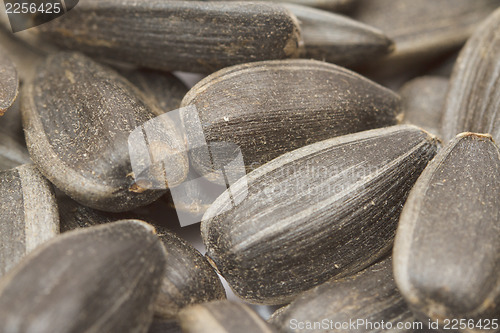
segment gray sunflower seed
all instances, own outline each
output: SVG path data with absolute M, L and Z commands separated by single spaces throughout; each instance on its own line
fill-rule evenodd
M 393 50 L 393 42 L 379 30 L 346 17 L 336 14 L 303 6 L 288 4 L 284 5 L 299 19 L 305 51 L 303 58 L 311 58 L 330 62 L 341 65 L 353 65 L 366 62 L 368 59 L 372 60 L 378 57 L 385 55 Z
M 500 201 L 500 149 L 492 142 L 491 137 L 478 134 L 465 133 L 458 136 L 434 158 L 412 189 L 401 215 L 394 248 L 394 269 L 397 286 L 416 315 L 427 322 L 427 318 L 438 320 L 443 324 L 445 319 L 456 320 L 472 320 L 476 323 L 480 320 L 498 318 L 500 311 L 500 292 L 498 288 L 500 281 L 500 245 L 498 241 L 500 237 L 499 209 Z M 478 328 L 472 328 L 461 332 L 484 332 Z
M 5 333 L 22 332 L 146 332 L 152 320 L 154 300 L 160 288 L 161 278 L 166 264 L 164 247 L 151 226 L 138 220 L 126 220 L 119 222 L 72 232 L 61 235 L 35 251 L 0 281 L 0 330 Z
M 197 117 L 193 117 L 188 107 L 181 109 L 181 115 L 188 138 L 188 146 L 194 142 L 198 145 L 199 126 L 195 118 L 200 117 L 204 139 L 209 145 L 224 142 L 235 144 L 241 151 L 248 172 L 284 153 L 318 141 L 337 136 L 379 127 L 394 125 L 400 109 L 400 98 L 393 92 L 355 73 L 335 65 L 312 60 L 298 60 L 269 61 L 236 66 L 219 71 L 207 77 L 191 89 L 183 100 L 182 106 L 195 106 L 197 111 Z M 196 171 L 205 176 L 217 170 L 216 162 L 212 164 L 204 149 L 190 149 L 191 162 Z M 224 146 L 222 150 L 212 146 L 211 154 L 225 160 L 233 151 Z M 220 182 L 217 174 L 209 180 Z
M 440 128 L 442 112 L 448 88 L 448 79 L 444 77 L 434 76 L 423 76 L 412 80 L 405 84 L 399 92 L 402 99 L 403 111 L 403 123 L 412 124 L 420 127 L 438 136 L 440 135 Z
M 159 235 L 167 251 L 167 264 L 160 293 L 155 306 L 155 315 L 160 317 L 174 319 L 181 309 L 189 305 L 225 299 L 226 295 L 224 288 L 217 274 L 205 258 L 193 247 L 185 241 L 170 232 L 162 232 Z
M 7 170 L 19 166 L 23 164 L 27 164 L 31 163 L 31 161 L 27 149 L 8 135 L 0 132 L 0 171 Z M 3 120 L 0 118 L 0 122 Z
M 500 103 L 500 82 L 498 73 L 500 69 L 500 34 L 498 34 L 498 28 L 500 24 L 500 9 L 498 9 L 477 29 L 461 51 L 454 68 L 443 112 L 442 129 L 443 138 L 448 141 L 455 137 L 458 133 L 468 131 L 482 133 L 490 133 L 496 141 L 500 143 L 500 117 L 498 111 Z
M 479 23 L 500 5 L 500 0 L 480 0 L 476 1 L 464 0 L 401 0 L 397 1 L 389 0 L 360 0 L 353 17 L 358 20 L 380 29 L 395 42 L 395 51 L 385 59 L 375 63 L 373 67 L 384 72 L 396 72 L 412 70 L 417 66 L 436 58 L 460 47 L 472 33 Z
M 191 304 L 201 303 L 226 298 L 225 291 L 217 274 L 205 258 L 195 248 L 166 229 L 155 225 L 159 236 L 167 250 L 166 255 L 167 263 L 158 297 L 155 304 L 155 316 L 170 320 L 174 319 L 180 309 Z M 120 218 L 130 218 L 139 215 L 132 212 L 116 214 L 101 212 L 80 205 L 67 197 L 58 198 L 61 215 L 61 228 L 62 232 L 116 221 Z
M 229 188 L 231 196 L 222 196 L 209 208 L 202 221 L 201 230 L 207 254 L 238 296 L 250 302 L 266 304 L 282 304 L 293 299 L 300 293 L 333 278 L 351 275 L 374 263 L 390 250 L 401 208 L 411 187 L 423 169 L 436 152 L 436 139 L 415 127 L 402 125 L 348 135 L 319 142 L 285 154 L 257 169 Z M 234 207 L 232 201 L 240 203 Z
M 183 333 L 202 333 L 206 332 L 217 333 L 237 332 L 256 333 L 273 333 L 277 332 L 273 327 L 268 324 L 255 312 L 245 304 L 228 301 L 219 301 L 191 306 L 181 311 L 179 315 L 179 322 Z
M 347 323 L 361 319 L 373 323 L 385 323 L 386 327 L 391 323 L 395 328 L 398 323 L 411 325 L 415 320 L 411 312 L 397 289 L 393 277 L 391 259 L 389 258 L 381 262 L 373 265 L 352 277 L 326 282 L 309 291 L 302 294 L 289 305 L 277 311 L 270 319 L 270 323 L 280 328 L 280 332 L 311 332 L 312 326 L 297 327 L 297 323 L 307 323 L 322 322 L 326 317 L 332 323 Z M 332 325 L 314 330 L 314 332 L 387 332 L 382 329 L 371 329 L 367 326 L 344 327 L 340 328 Z
M 150 68 L 169 70 L 181 70 L 191 72 L 211 72 L 232 65 L 254 61 L 292 57 L 297 55 L 300 34 L 295 17 L 287 10 L 276 4 L 233 2 L 170 1 L 100 0 L 81 1 L 76 8 L 59 19 L 40 26 L 40 36 L 67 48 L 84 52 L 96 57 L 127 62 Z
M 24 256 L 41 244 L 55 236 L 59 233 L 59 217 L 57 211 L 57 206 L 51 185 L 39 172 L 33 165 L 25 165 L 6 171 L 0 172 L 0 259 L 0 276 L 2 276 L 18 263 Z
M 142 190 L 140 186 L 134 183 L 129 152 L 128 138 L 130 133 L 147 121 L 162 113 L 154 106 L 147 103 L 147 99 L 126 80 L 115 72 L 78 53 L 60 53 L 50 56 L 40 68 L 34 80 L 27 88 L 23 97 L 22 110 L 28 148 L 32 158 L 44 175 L 62 191 L 74 199 L 89 207 L 109 211 L 124 211 L 150 203 L 162 195 L 163 191 L 154 191 Z M 168 173 L 173 184 L 182 182 L 187 175 L 188 163 L 183 140 L 171 121 L 164 118 L 162 122 L 157 123 L 160 136 L 164 143 L 155 152 L 169 159 L 170 163 L 164 163 L 162 171 Z
M 14 102 L 16 98 L 18 93 L 19 81 L 16 67 L 14 65 L 7 54 L 0 48 L 0 117 L 4 114 L 6 110 L 10 108 Z
M 151 100 L 164 112 L 172 111 L 180 107 L 182 99 L 188 91 L 188 89 L 183 82 L 170 73 L 164 73 L 148 70 L 136 70 L 132 71 L 122 71 L 121 74 L 127 78 L 132 83 L 143 92 L 146 97 Z

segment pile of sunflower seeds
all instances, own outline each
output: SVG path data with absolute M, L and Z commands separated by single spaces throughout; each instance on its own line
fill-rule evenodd
M 328 332 L 500 332 L 500 146 L 500 0 L 337 0 L 227 1 L 112 0 L 38 1 L 5 1 L 7 12 L 0 15 L 0 333 L 147 332 L 151 333 Z M 50 16 L 46 6 L 64 9 L 64 15 Z M 193 85 L 185 81 L 194 72 L 202 80 Z M 201 252 L 191 244 L 202 239 Z M 26 3 L 29 12 L 15 15 Z

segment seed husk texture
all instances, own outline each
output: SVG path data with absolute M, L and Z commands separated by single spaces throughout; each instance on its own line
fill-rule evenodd
M 60 19 L 45 24 L 40 27 L 40 36 L 61 46 L 100 58 L 130 63 L 150 68 L 166 70 L 179 70 L 191 72 L 210 73 L 228 66 L 253 61 L 288 58 L 297 56 L 300 38 L 300 32 L 296 18 L 286 9 L 276 4 L 244 2 L 167 1 L 104 0 L 89 0 L 80 2 L 77 7 Z
M 199 121 L 204 135 L 204 140 L 208 143 L 228 142 L 236 144 L 241 150 L 247 173 L 282 154 L 312 143 L 337 136 L 396 124 L 396 116 L 400 111 L 400 99 L 397 94 L 355 73 L 335 65 L 312 60 L 294 60 L 270 61 L 240 65 L 224 69 L 209 76 L 193 87 L 184 98 L 182 104 L 181 115 L 186 132 L 192 165 L 199 174 L 204 176 L 215 171 L 217 162 L 211 163 L 203 149 L 193 149 L 192 142 L 198 143 Z M 212 149 L 211 154 L 223 160 L 234 151 L 228 149 L 221 151 Z M 196 107 L 196 118 L 189 111 L 188 106 Z
M 443 108 L 446 98 L 449 82 L 448 78 L 437 76 L 422 76 L 414 79 L 406 83 L 399 92 L 402 99 L 403 119 L 403 123 L 412 124 L 420 127 L 440 137 L 440 128 Z
M 157 317 L 170 318 L 175 318 L 180 310 L 188 305 L 226 299 L 226 294 L 223 286 L 217 274 L 205 258 L 192 246 L 182 239 L 170 232 L 163 232 L 158 234 L 167 250 L 167 264 L 162 284 L 161 290 L 155 306 L 155 314 Z
M 275 333 L 278 331 L 268 324 L 255 312 L 248 306 L 244 304 L 228 301 L 216 301 L 188 307 L 181 311 L 178 317 L 181 328 L 184 333 L 200 333 L 207 332 L 216 333 L 237 332 L 260 333 Z
M 333 278 L 351 275 L 365 268 L 387 254 L 391 247 L 400 211 L 410 189 L 428 162 L 436 154 L 437 144 L 435 138 L 415 127 L 402 125 L 352 134 L 319 142 L 285 154 L 257 169 L 230 187 L 232 197 L 221 195 L 206 212 L 201 225 L 202 236 L 207 250 L 207 255 L 227 281 L 235 293 L 246 301 L 265 304 L 282 304 L 293 299 L 300 293 Z M 233 206 L 233 201 L 241 203 Z
M 394 248 L 394 272 L 397 286 L 416 315 L 424 321 L 429 319 L 438 320 L 443 324 L 445 319 L 462 319 L 475 321 L 498 318 L 500 313 L 500 292 L 498 288 L 500 272 L 500 245 L 498 241 L 500 237 L 499 207 L 500 203 L 500 151 L 490 136 L 470 133 L 463 133 L 452 140 L 434 159 L 424 171 L 412 190 L 401 215 Z M 460 331 L 465 332 L 482 332 L 478 326 Z
M 385 55 L 389 53 L 393 50 L 393 42 L 379 30 L 351 19 L 344 16 L 321 10 L 293 4 L 285 4 L 285 6 L 298 18 L 304 43 L 304 50 L 300 57 L 316 59 L 329 62 L 345 66 L 359 64 Z
M 47 181 L 33 165 L 23 165 L 6 171 L 0 171 L 0 277 L 4 275 L 10 270 L 27 254 L 40 245 L 59 234 L 59 219 L 56 201 L 51 184 Z
M 443 140 L 449 141 L 462 132 L 490 133 L 496 142 L 500 142 L 500 117 L 497 109 L 500 104 L 500 79 L 498 73 L 500 69 L 500 34 L 498 28 L 500 24 L 500 8 L 488 17 L 474 33 L 461 51 L 454 68 L 443 112 L 442 127 Z
M 292 319 L 296 322 L 321 322 L 325 317 L 335 323 L 342 323 L 360 319 L 373 323 L 390 323 L 396 327 L 397 323 L 413 322 L 415 319 L 396 287 L 393 276 L 391 257 L 367 268 L 354 276 L 338 280 L 328 281 L 302 294 L 289 305 L 279 310 L 270 318 L 270 323 L 280 328 L 281 332 L 307 332 L 312 330 L 306 326 L 299 328 L 294 328 Z M 370 330 L 369 325 L 365 331 L 361 325 L 355 329 L 351 327 L 343 327 L 335 332 L 358 332 L 362 331 L 377 332 L 385 332 L 385 330 L 377 329 Z M 333 330 L 325 328 L 314 332 L 330 332 Z
M 16 68 L 9 57 L 4 51 L 0 49 L 0 117 L 11 107 L 15 100 L 18 94 L 19 82 L 18 76 Z
M 58 194 L 57 199 L 60 221 L 60 227 L 61 233 L 63 233 L 77 229 L 84 228 L 117 221 L 118 220 L 125 219 L 125 217 L 120 218 L 113 215 L 125 215 L 128 213 L 109 213 L 96 210 L 82 205 L 63 194 Z M 132 218 L 132 216 L 127 216 L 127 218 Z
M 166 264 L 164 247 L 151 226 L 138 220 L 125 220 L 119 222 L 66 233 L 58 237 L 35 251 L 0 281 L 0 330 L 5 333 L 24 332 L 147 332 L 152 319 L 154 301 L 160 287 L 161 279 Z
M 125 79 L 110 69 L 80 54 L 63 52 L 49 56 L 44 64 L 40 66 L 34 80 L 27 88 L 23 97 L 22 110 L 27 143 L 32 159 L 46 177 L 59 189 L 77 201 L 92 208 L 116 212 L 125 211 L 148 204 L 162 195 L 163 191 L 138 190 L 133 178 L 128 142 L 129 134 L 144 123 L 154 118 L 160 113 L 153 104 L 148 104 L 147 99 Z M 168 154 L 173 162 L 164 164 L 166 172 L 177 182 L 182 181 L 187 174 L 188 165 L 182 136 L 167 119 L 163 119 L 161 123 L 157 123 L 161 130 L 159 134 L 164 141 L 159 150 Z

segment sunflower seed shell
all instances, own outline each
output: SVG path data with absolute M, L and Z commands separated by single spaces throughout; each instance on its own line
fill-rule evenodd
M 52 187 L 33 165 L 25 165 L 6 171 L 0 171 L 0 272 L 0 277 L 4 275 L 9 271 L 27 254 L 59 233 L 59 219 L 56 202 Z
M 115 212 L 126 211 L 153 202 L 165 192 L 146 190 L 134 183 L 129 151 L 129 134 L 144 123 L 162 113 L 155 106 L 148 104 L 147 99 L 125 79 L 110 69 L 78 53 L 59 53 L 50 56 L 39 70 L 35 79 L 27 88 L 22 103 L 23 120 L 28 148 L 32 158 L 45 176 L 59 189 L 77 201 L 92 208 Z M 169 174 L 174 183 L 180 182 L 186 177 L 188 165 L 183 139 L 171 121 L 164 119 L 158 124 L 158 136 L 165 140 L 157 152 L 169 158 L 171 163 L 165 163 L 163 171 Z
M 205 141 L 209 146 L 220 142 L 233 144 L 240 150 L 248 172 L 285 153 L 312 143 L 340 135 L 396 124 L 396 116 L 400 111 L 400 98 L 395 93 L 355 73 L 335 65 L 312 60 L 285 60 L 254 63 L 226 68 L 207 77 L 191 89 L 182 101 L 181 115 L 186 132 L 192 165 L 198 173 L 215 182 L 221 182 L 216 173 L 212 180 L 208 175 L 217 171 L 217 163 L 207 158 L 204 150 L 192 148 L 194 142 L 199 143 L 200 122 Z M 211 155 L 222 161 L 235 151 L 224 146 L 221 150 L 211 148 Z M 231 169 L 231 165 L 224 165 L 227 171 Z M 193 116 L 192 107 L 196 109 Z
M 167 1 L 155 0 L 138 2 L 134 0 L 88 0 L 80 2 L 78 6 L 63 17 L 43 25 L 39 28 L 40 36 L 66 48 L 87 53 L 95 57 L 126 62 L 150 68 L 166 70 L 178 70 L 190 72 L 210 73 L 227 66 L 254 61 L 293 57 L 297 55 L 300 33 L 296 18 L 284 8 L 276 4 L 244 2 Z
M 437 147 L 436 139 L 416 127 L 402 125 L 348 135 L 319 142 L 285 154 L 257 169 L 231 186 L 225 194 L 218 198 L 205 214 L 201 226 L 202 236 L 211 262 L 225 278 L 235 293 L 246 301 L 262 304 L 282 304 L 293 299 L 299 294 L 334 277 L 338 278 L 356 273 L 383 257 L 391 248 L 401 208 L 410 189 L 430 159 L 435 155 Z
M 446 320 L 472 320 L 475 324 L 459 332 L 484 332 L 476 326 L 479 320 L 483 321 L 498 318 L 500 311 L 500 292 L 498 288 L 500 281 L 500 243 L 500 224 L 498 208 L 500 204 L 500 150 L 489 136 L 470 133 L 463 133 L 452 140 L 429 164 L 413 188 L 405 205 L 401 216 L 394 248 L 394 272 L 397 286 L 415 314 L 423 321 L 438 320 L 442 326 Z
M 152 319 L 154 301 L 160 287 L 161 279 L 166 264 L 164 247 L 154 232 L 154 228 L 141 221 L 133 220 L 126 220 L 110 224 L 67 233 L 56 238 L 34 252 L 0 281 L 0 330 L 7 333 L 28 331 L 41 333 L 64 332 L 147 332 Z

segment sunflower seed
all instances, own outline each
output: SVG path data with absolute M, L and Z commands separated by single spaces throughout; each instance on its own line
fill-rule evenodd
M 405 84 L 399 92 L 402 99 L 403 111 L 403 123 L 412 124 L 420 127 L 436 135 L 440 136 L 440 126 L 443 106 L 446 98 L 446 94 L 448 87 L 448 79 L 443 77 L 435 76 L 423 76 L 412 80 Z
M 314 330 L 316 332 L 366 332 L 387 332 L 382 329 L 370 329 L 368 322 L 379 324 L 383 322 L 388 328 L 391 323 L 395 328 L 397 323 L 408 324 L 415 321 L 414 317 L 397 289 L 393 277 L 391 259 L 389 258 L 381 262 L 373 265 L 354 276 L 344 279 L 328 281 L 301 295 L 286 307 L 278 310 L 270 319 L 270 323 L 280 328 L 280 332 L 310 332 L 314 326 L 306 325 L 328 318 L 330 326 Z M 357 322 L 364 319 L 366 326 L 362 324 L 351 327 L 336 328 L 330 323 L 343 323 L 353 321 Z M 298 328 L 294 323 L 306 323 L 302 328 Z
M 211 72 L 232 65 L 253 61 L 293 57 L 297 55 L 300 34 L 295 17 L 284 8 L 276 4 L 233 2 L 174 1 L 97 0 L 88 0 L 82 2 L 64 17 L 40 26 L 40 36 L 62 46 L 101 58 L 127 62 L 150 68 L 169 70 L 181 70 L 191 72 Z
M 139 185 L 134 184 L 131 164 L 129 155 L 128 136 L 137 127 L 161 113 L 155 106 L 147 104 L 145 97 L 126 80 L 115 72 L 78 53 L 58 53 L 49 57 L 39 69 L 34 81 L 27 88 L 23 97 L 22 110 L 28 148 L 32 158 L 44 175 L 62 191 L 74 199 L 89 207 L 109 211 L 124 211 L 150 203 L 162 195 L 162 191 L 141 190 Z M 163 130 L 159 134 L 164 141 L 162 146 L 157 146 L 157 153 L 164 155 L 170 159 L 171 163 L 164 163 L 164 172 L 168 173 L 172 183 L 180 182 L 186 177 L 188 164 L 182 137 L 174 128 L 173 123 L 164 118 L 162 122 L 156 124 Z
M 311 143 L 337 136 L 374 128 L 396 124 L 396 116 L 400 110 L 400 98 L 393 92 L 348 70 L 334 65 L 312 60 L 285 60 L 254 63 L 231 67 L 212 74 L 193 87 L 184 98 L 182 104 L 181 115 L 188 138 L 188 145 L 198 142 L 199 128 L 197 118 L 201 121 L 205 141 L 209 144 L 221 142 L 234 143 L 241 151 L 248 172 L 284 153 Z M 191 162 L 196 171 L 204 176 L 217 170 L 203 150 L 190 148 Z M 233 151 L 224 146 L 222 150 L 212 147 L 211 154 L 225 160 Z M 198 117 L 193 117 L 187 106 L 196 106 Z M 207 176 L 209 180 L 220 182 L 220 177 L 211 179 Z
M 500 36 L 498 29 L 500 22 L 500 9 L 498 9 L 476 30 L 460 53 L 454 68 L 443 112 L 442 129 L 443 138 L 448 141 L 455 137 L 458 133 L 468 131 L 482 133 L 490 133 L 496 141 L 500 143 L 500 118 L 498 111 L 500 103 L 500 84 L 498 72 L 500 71 Z
M 189 305 L 224 299 L 226 298 L 225 290 L 219 278 L 216 273 L 205 258 L 194 248 L 185 241 L 170 232 L 163 232 L 159 235 L 167 251 L 167 264 L 160 293 L 155 306 L 155 315 L 160 317 L 174 319 L 181 309 Z
M 151 226 L 136 220 L 127 220 L 110 224 L 67 233 L 56 238 L 31 254 L 0 281 L 0 330 L 7 333 L 18 332 L 146 332 L 152 320 L 154 300 L 160 288 L 161 278 L 166 264 L 164 248 Z
M 500 191 L 500 149 L 492 142 L 491 137 L 478 134 L 464 133 L 452 140 L 447 147 L 440 152 L 424 171 L 412 190 L 401 215 L 394 248 L 394 269 L 397 286 L 416 315 L 426 322 L 428 318 L 444 323 L 444 319 L 466 321 L 472 319 L 475 324 L 479 319 L 497 319 L 500 312 L 500 292 L 498 288 L 500 273 L 500 225 L 499 221 Z M 478 328 L 471 328 L 462 332 L 483 332 Z
M 386 74 L 412 70 L 436 58 L 460 47 L 472 33 L 481 21 L 500 5 L 500 0 L 480 0 L 476 1 L 464 0 L 401 0 L 397 1 L 389 0 L 360 0 L 352 17 L 362 22 L 380 29 L 395 42 L 395 51 L 387 58 L 373 64 L 372 68 Z
M 0 49 L 0 117 L 4 114 L 6 110 L 10 108 L 14 102 L 16 98 L 18 93 L 19 81 L 17 72 L 16 68 L 8 56 L 4 51 Z
M 59 217 L 57 211 L 57 207 L 52 187 L 33 165 L 24 165 L 7 171 L 0 172 L 0 259 L 0 276 L 2 276 L 14 266 L 28 253 L 41 244 L 55 236 L 59 233 Z
M 218 276 L 205 258 L 192 246 L 185 241 L 163 227 L 154 225 L 166 249 L 166 266 L 161 287 L 155 306 L 155 316 L 171 320 L 175 318 L 180 309 L 191 304 L 200 303 L 227 298 L 225 292 Z M 74 229 L 85 228 L 97 225 L 116 221 L 121 218 L 139 217 L 133 212 L 116 214 L 97 211 L 80 205 L 65 196 L 58 198 L 61 215 L 61 231 L 65 232 Z
M 245 304 L 228 301 L 217 301 L 189 307 L 181 311 L 179 315 L 179 322 L 183 333 L 201 333 L 205 332 L 218 333 L 236 332 L 257 333 L 270 333 L 277 332 L 273 327 L 268 324 L 256 313 Z
M 330 62 L 341 65 L 353 65 L 366 62 L 368 58 L 372 60 L 391 52 L 393 48 L 393 42 L 379 30 L 369 26 L 340 15 L 320 10 L 298 5 L 286 4 L 285 6 L 298 18 L 304 42 L 305 52 L 302 56 L 305 58 L 311 58 Z
M 0 171 L 7 170 L 19 166 L 23 164 L 27 164 L 31 163 L 31 161 L 27 149 L 8 135 L 0 132 Z M 0 123 L 2 120 L 0 117 Z
M 401 208 L 411 187 L 423 169 L 436 152 L 436 139 L 415 127 L 403 125 L 357 133 L 319 142 L 285 154 L 257 169 L 230 187 L 231 196 L 222 196 L 209 208 L 202 221 L 201 230 L 208 256 L 230 285 L 235 293 L 246 301 L 265 304 L 282 304 L 293 299 L 300 293 L 324 282 L 331 278 L 351 275 L 374 263 L 390 250 Z M 233 208 L 232 201 L 241 202 Z

